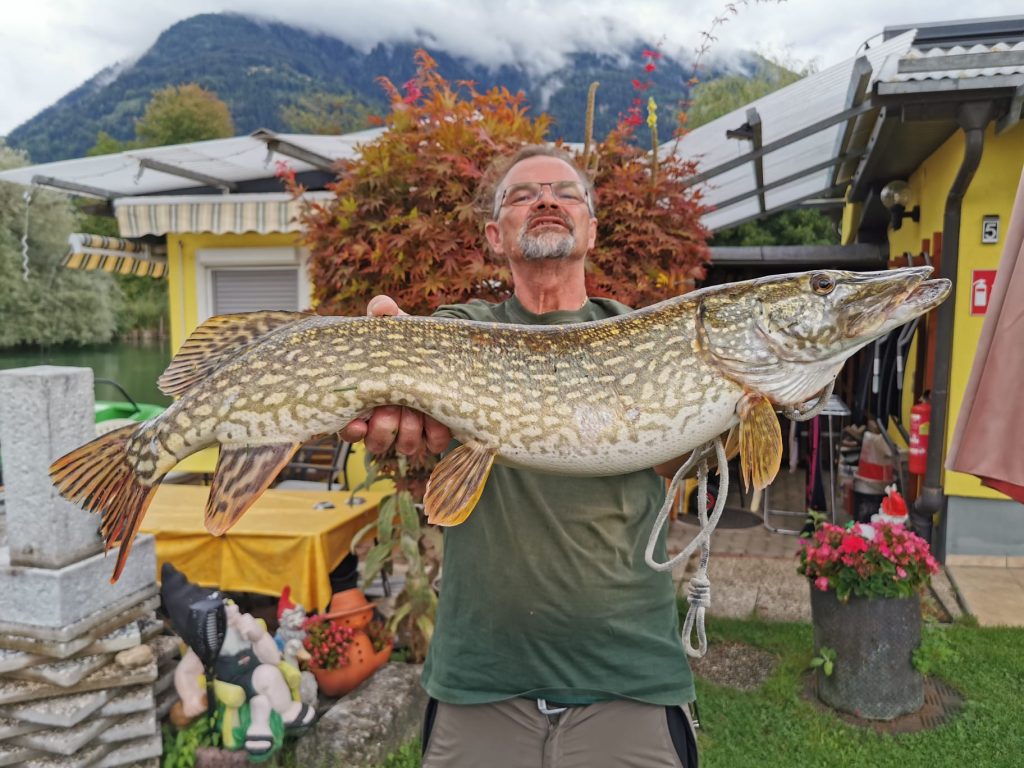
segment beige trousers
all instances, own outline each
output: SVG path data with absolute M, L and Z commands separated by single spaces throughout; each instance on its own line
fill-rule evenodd
M 432 726 L 426 740 L 422 768 L 697 768 L 695 759 L 687 763 L 687 748 L 680 740 L 690 741 L 692 756 L 697 755 L 694 734 L 686 708 L 669 713 L 665 707 L 622 700 L 569 708 L 557 715 L 543 715 L 535 701 L 518 698 L 496 703 L 479 705 L 454 705 L 437 702 Z M 674 744 L 669 728 L 669 716 L 677 718 L 677 738 Z

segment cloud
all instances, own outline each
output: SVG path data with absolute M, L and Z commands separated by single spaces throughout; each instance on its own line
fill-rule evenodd
M 1019 0 L 974 0 L 967 11 L 955 0 L 907 0 L 897 5 L 888 0 L 793 0 L 781 3 L 734 0 L 738 14 L 728 14 L 726 0 L 546 0 L 375 0 L 371 3 L 333 0 L 178 0 L 173 3 L 139 2 L 135 0 L 31 0 L 6 6 L 0 33 L 0 94 L 0 136 L 110 65 L 139 57 L 170 24 L 200 13 L 235 12 L 282 22 L 339 38 L 365 52 L 378 43 L 418 41 L 494 66 L 521 61 L 533 75 L 542 75 L 562 66 L 571 51 L 617 52 L 640 42 L 676 56 L 691 56 L 705 30 L 715 33 L 712 55 L 723 59 L 736 50 L 756 50 L 826 66 L 851 56 L 863 40 L 890 24 L 1019 13 Z M 714 23 L 716 16 L 728 19 L 723 25 Z

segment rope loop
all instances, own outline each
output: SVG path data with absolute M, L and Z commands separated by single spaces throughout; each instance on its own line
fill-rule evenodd
M 784 416 L 793 421 L 807 421 L 816 416 L 821 412 L 828 403 L 835 386 L 835 379 L 833 379 L 822 391 L 818 393 L 817 398 L 813 403 L 809 402 L 793 408 L 783 408 L 781 411 Z

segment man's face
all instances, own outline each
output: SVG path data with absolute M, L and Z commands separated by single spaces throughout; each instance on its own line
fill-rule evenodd
M 497 219 L 487 224 L 486 235 L 495 253 L 506 256 L 511 261 L 567 260 L 574 257 L 582 259 L 595 242 L 596 220 L 591 216 L 586 203 L 557 198 L 550 184 L 565 181 L 579 182 L 579 178 L 573 168 L 563 161 L 553 157 L 537 156 L 519 162 L 507 173 L 498 190 L 499 199 L 509 187 L 526 182 L 545 183 L 540 198 L 527 205 L 502 204 Z

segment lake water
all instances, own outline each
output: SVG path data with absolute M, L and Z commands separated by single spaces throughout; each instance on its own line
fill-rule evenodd
M 107 345 L 83 347 L 55 347 L 47 349 L 22 349 L 0 351 L 0 369 L 46 365 L 76 366 L 92 368 L 96 378 L 112 379 L 120 384 L 135 401 L 167 406 L 172 400 L 163 395 L 156 386 L 156 381 L 170 361 L 170 348 L 168 340 L 143 343 L 120 342 Z M 112 386 L 97 383 L 95 390 L 96 398 L 102 400 L 124 400 L 123 396 Z

